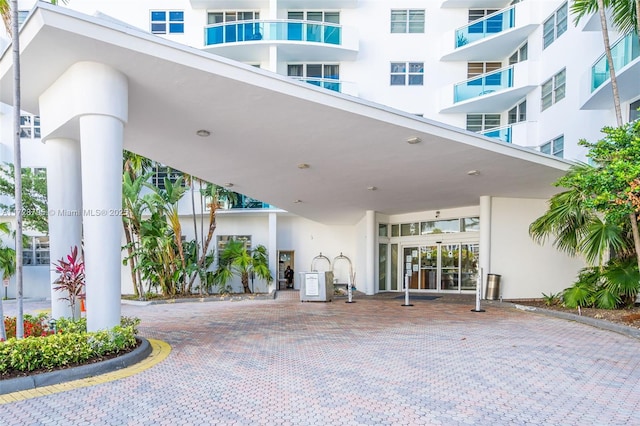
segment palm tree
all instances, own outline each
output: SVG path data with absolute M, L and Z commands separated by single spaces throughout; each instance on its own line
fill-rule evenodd
M 232 278 L 236 274 L 240 275 L 244 293 L 252 293 L 249 284 L 249 278 L 252 272 L 259 278 L 271 282 L 273 278 L 268 266 L 268 261 L 267 250 L 264 246 L 259 245 L 250 252 L 246 247 L 244 242 L 236 240 L 230 240 L 227 245 L 220 254 L 220 258 L 218 267 L 214 274 L 214 282 L 220 287 L 226 285 Z
M 571 9 L 575 16 L 574 20 L 577 23 L 586 15 L 598 12 L 600 17 L 601 29 L 610 76 L 613 95 L 614 106 L 618 127 L 623 126 L 624 122 L 621 112 L 620 99 L 615 71 L 609 38 L 606 14 L 606 9 L 611 7 L 614 24 L 619 30 L 630 29 L 635 29 L 635 31 L 640 33 L 640 0 L 574 0 Z M 629 216 L 636 253 L 638 267 L 640 270 L 640 233 L 638 229 L 638 218 L 636 212 L 631 212 Z

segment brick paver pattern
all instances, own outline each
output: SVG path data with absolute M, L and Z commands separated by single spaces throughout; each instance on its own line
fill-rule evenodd
M 564 320 L 496 306 L 487 307 L 484 313 L 472 312 L 473 304 L 415 300 L 412 307 L 402 307 L 397 295 L 357 298 L 353 305 L 336 298 L 332 303 L 300 302 L 296 291 L 280 292 L 275 300 L 170 304 L 146 306 L 123 305 L 123 315 L 141 317 L 140 335 L 168 342 L 173 349 L 166 360 L 145 371 L 120 380 L 21 401 L 0 406 L 0 425 L 202 425 L 206 424 L 277 425 L 640 425 L 640 341 L 623 335 Z

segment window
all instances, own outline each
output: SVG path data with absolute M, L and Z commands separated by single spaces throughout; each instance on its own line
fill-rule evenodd
M 425 33 L 425 13 L 424 9 L 402 9 L 400 10 L 391 10 L 391 33 Z
M 165 178 L 167 178 L 171 183 L 175 183 L 179 178 L 183 176 L 182 172 L 172 169 L 169 167 L 157 164 L 154 168 L 154 173 L 151 179 L 153 185 L 160 189 L 166 189 Z M 181 186 L 185 186 L 184 178 Z
M 378 236 L 381 237 L 388 237 L 388 228 L 390 227 L 386 224 L 379 224 L 378 229 L 379 227 Z
M 468 62 L 468 69 L 467 78 L 472 79 L 475 77 L 498 70 L 502 67 L 502 62 Z M 468 82 L 468 86 L 476 85 L 480 86 L 484 84 L 489 85 L 500 85 L 501 73 L 495 73 L 485 78 L 478 78 Z
M 184 11 L 179 11 L 151 10 L 151 32 L 154 34 L 180 34 L 184 33 Z
M 220 261 L 220 255 L 229 243 L 231 240 L 240 241 L 244 242 L 244 246 L 249 252 L 251 249 L 251 235 L 218 235 L 217 238 L 217 252 L 218 264 Z
M 336 24 L 340 24 L 340 12 L 334 11 L 288 11 L 288 19 L 293 20 L 306 20 L 310 21 L 331 23 Z
M 639 118 L 640 118 L 640 114 L 639 114 L 638 110 L 640 107 L 640 99 L 631 103 L 629 107 L 629 122 L 632 122 Z
M 488 130 L 494 128 L 500 127 L 500 114 L 467 114 L 467 122 L 466 129 L 470 131 L 476 132 L 480 132 Z
M 289 64 L 287 67 L 287 76 L 295 78 L 317 86 L 340 92 L 339 71 L 339 64 Z M 331 80 L 337 80 L 334 82 Z
M 50 261 L 49 242 L 49 236 L 25 236 L 25 246 L 23 250 L 23 265 L 49 265 Z
M 513 124 L 519 122 L 526 121 L 526 100 L 520 103 L 512 108 L 512 109 L 508 111 L 508 124 Z
M 260 19 L 260 11 L 244 11 L 240 12 L 234 11 L 227 11 L 225 12 L 209 12 L 207 16 L 208 23 L 209 25 L 227 22 L 243 21 L 248 20 L 256 20 Z
M 528 59 L 528 44 L 526 43 L 523 45 L 515 52 L 509 57 L 509 65 L 511 65 L 524 61 Z
M 483 18 L 488 15 L 490 15 L 498 11 L 500 9 L 469 9 L 468 14 L 468 22 L 470 23 Z
M 40 120 L 40 116 L 28 115 L 21 115 L 20 120 L 20 137 L 23 138 L 34 139 L 38 139 L 41 137 Z
M 390 85 L 423 85 L 424 65 L 422 62 L 392 62 L 391 66 Z
M 562 135 L 558 137 L 548 142 L 547 142 L 540 146 L 540 152 L 558 157 L 563 158 L 564 152 L 564 136 Z
M 565 97 L 566 69 L 564 69 L 542 84 L 541 97 L 541 110 L 543 111 L 559 101 Z
M 484 32 L 491 33 L 501 32 L 502 28 L 502 22 L 503 14 L 498 14 L 489 18 L 484 22 L 478 22 L 469 26 L 468 27 L 468 33 L 482 33 Z M 468 20 L 471 23 L 482 19 L 487 16 L 499 11 L 497 9 L 469 9 Z
M 547 47 L 551 44 L 567 30 L 568 8 L 566 1 L 560 8 L 555 11 L 553 15 L 546 20 L 543 25 L 543 48 Z

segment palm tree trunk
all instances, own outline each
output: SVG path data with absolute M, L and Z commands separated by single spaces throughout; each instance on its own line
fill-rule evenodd
M 620 102 L 620 98 L 617 83 L 616 72 L 611 50 L 606 15 L 604 0 L 597 0 L 599 16 L 600 16 L 601 28 L 607 61 L 609 68 L 611 83 L 613 94 L 613 100 L 617 123 L 618 127 L 624 124 L 622 117 Z
M 22 167 L 20 137 L 20 125 L 21 103 L 20 80 L 20 60 L 19 39 L 18 16 L 18 7 L 17 0 L 11 0 L 12 33 L 13 68 L 14 82 L 14 103 L 13 107 L 14 125 L 14 163 L 15 197 L 16 233 L 15 237 L 16 245 L 16 268 L 17 312 L 16 337 L 21 340 L 24 336 L 23 311 L 23 233 L 22 194 Z
M 133 245 L 130 228 L 124 220 L 123 225 L 126 243 L 127 247 L 128 261 L 130 269 L 131 277 L 134 289 L 135 295 L 141 299 L 142 295 L 139 290 L 135 272 L 135 261 L 133 255 Z
M 210 208 L 209 221 L 210 219 L 208 233 L 206 238 L 203 242 L 203 246 L 201 256 L 197 264 L 198 269 L 202 268 L 206 259 L 206 254 L 211 241 L 212 237 L 217 225 L 215 216 L 217 205 L 214 200 Z M 190 285 L 191 286 L 197 275 L 191 276 Z
M 638 266 L 638 270 L 640 271 L 640 234 L 638 228 L 638 219 L 636 213 L 631 212 L 629 216 L 632 228 L 632 231 L 634 242 Z

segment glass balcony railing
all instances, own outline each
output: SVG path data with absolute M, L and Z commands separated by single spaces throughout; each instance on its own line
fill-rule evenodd
M 342 27 L 336 24 L 313 21 L 287 20 L 252 20 L 229 22 L 205 26 L 205 46 L 262 40 L 271 41 L 296 41 L 320 43 L 336 45 L 342 45 Z
M 267 209 L 274 208 L 274 206 L 255 199 L 241 194 L 237 194 L 237 198 L 236 202 L 232 203 L 231 205 L 227 204 L 227 209 L 235 210 L 242 209 Z
M 614 68 L 618 71 L 640 56 L 640 46 L 638 42 L 638 35 L 632 31 L 627 34 L 616 42 L 611 48 L 611 52 L 613 57 Z M 591 90 L 592 92 L 610 79 L 609 65 L 605 54 L 603 54 L 592 67 Z
M 323 78 L 301 77 L 289 77 L 291 78 L 321 87 L 338 92 L 342 92 L 342 82 L 336 79 L 330 78 Z
M 454 103 L 463 101 L 488 94 L 508 88 L 513 87 L 513 66 L 508 67 L 485 74 L 479 76 L 454 85 Z
M 500 127 L 481 132 L 482 135 L 492 138 L 496 138 L 503 142 L 510 143 L 512 142 L 512 125 Z
M 494 13 L 460 28 L 455 31 L 455 47 L 458 48 L 509 29 L 515 27 L 515 5 L 506 9 Z

